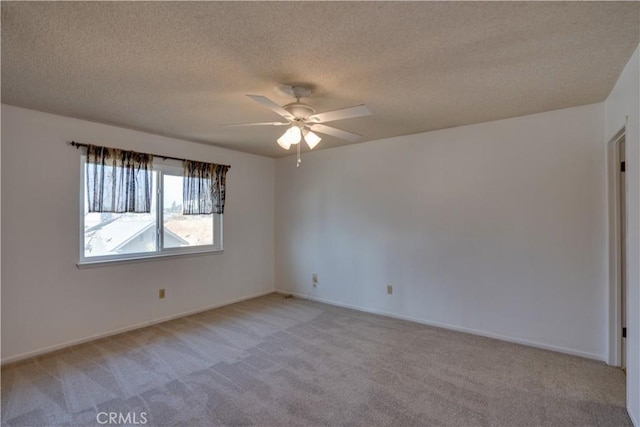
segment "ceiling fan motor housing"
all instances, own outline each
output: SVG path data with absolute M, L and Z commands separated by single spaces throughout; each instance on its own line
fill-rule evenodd
M 315 113 L 315 109 L 310 106 L 310 105 L 298 102 L 293 102 L 282 107 L 294 116 L 299 120 L 305 120 L 310 116 Z

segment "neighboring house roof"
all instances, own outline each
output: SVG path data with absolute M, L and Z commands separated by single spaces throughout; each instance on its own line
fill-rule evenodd
M 187 217 L 179 215 L 166 220 L 164 226 L 166 231 L 172 232 L 180 236 L 188 241 L 190 245 L 202 245 L 213 244 L 212 237 L 212 228 L 213 224 L 211 216 L 189 216 Z
M 105 255 L 119 252 L 138 237 L 151 228 L 155 226 L 155 220 L 152 215 L 123 215 L 116 218 L 112 218 L 104 221 L 98 224 L 87 228 L 86 231 L 90 236 L 86 240 L 88 245 L 91 245 L 91 255 Z M 165 234 L 175 239 L 182 245 L 188 245 L 191 243 L 169 229 L 165 227 Z

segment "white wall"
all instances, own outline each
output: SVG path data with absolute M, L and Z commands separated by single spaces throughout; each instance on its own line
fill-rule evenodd
M 614 88 L 605 103 L 605 142 L 610 141 L 618 131 L 624 127 L 627 119 L 625 139 L 626 143 L 627 218 L 627 226 L 628 234 L 627 239 L 628 284 L 629 288 L 628 301 L 628 330 L 627 403 L 628 411 L 636 426 L 640 426 L 640 262 L 640 61 L 639 46 L 629 61 Z
M 602 146 L 604 105 L 597 104 L 522 117 L 378 141 L 304 154 L 298 170 L 292 156 L 276 161 L 276 289 L 307 295 L 311 292 L 311 273 L 319 273 L 319 284 L 314 297 L 332 302 L 535 345 L 604 360 L 607 353 L 607 326 L 605 156 Z M 394 295 L 386 295 L 386 284 L 394 284 Z
M 2 105 L 2 360 L 6 361 L 66 343 L 151 321 L 273 290 L 274 286 L 273 228 L 274 188 L 274 160 L 204 145 Z M 66 144 L 72 140 L 230 165 L 224 223 L 224 253 L 176 258 L 78 270 L 76 264 L 79 252 L 78 204 L 79 200 L 80 152 Z M 166 288 L 167 299 L 158 300 L 158 288 Z

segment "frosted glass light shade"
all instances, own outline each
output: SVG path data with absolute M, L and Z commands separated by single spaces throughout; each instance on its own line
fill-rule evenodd
M 295 126 L 291 126 L 280 138 L 277 139 L 277 143 L 283 148 L 288 150 L 292 144 L 296 144 L 300 142 L 301 138 L 301 132 L 299 128 Z
M 311 131 L 305 129 L 304 134 L 304 138 L 310 149 L 313 149 L 321 140 L 321 138 L 316 134 Z
M 291 144 L 291 143 L 285 140 L 284 135 L 283 136 L 277 139 L 277 143 L 283 148 L 287 150 L 290 148 Z

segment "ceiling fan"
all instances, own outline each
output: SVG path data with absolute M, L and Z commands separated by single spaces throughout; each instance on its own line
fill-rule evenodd
M 283 85 L 282 88 L 289 94 L 296 98 L 295 102 L 281 106 L 267 98 L 259 95 L 246 95 L 250 98 L 275 112 L 288 121 L 284 122 L 273 122 L 229 124 L 223 126 L 289 126 L 285 133 L 276 141 L 283 148 L 287 150 L 293 145 L 298 145 L 303 138 L 311 150 L 322 140 L 315 132 L 325 134 L 350 141 L 356 141 L 362 137 L 356 134 L 325 125 L 323 123 L 371 115 L 373 113 L 364 105 L 360 105 L 316 114 L 315 109 L 308 104 L 300 102 L 300 98 L 307 97 L 311 94 L 311 90 L 302 86 L 289 86 Z

